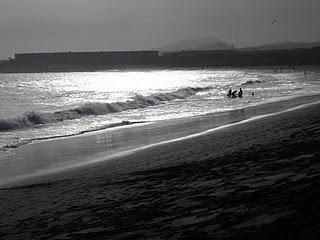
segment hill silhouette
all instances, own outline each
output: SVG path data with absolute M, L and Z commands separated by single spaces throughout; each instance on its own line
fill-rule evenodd
M 289 49 L 311 49 L 311 48 L 320 46 L 320 42 L 298 42 L 289 41 L 285 42 L 271 43 L 269 44 L 261 45 L 245 48 L 246 49 L 265 50 L 270 50 Z

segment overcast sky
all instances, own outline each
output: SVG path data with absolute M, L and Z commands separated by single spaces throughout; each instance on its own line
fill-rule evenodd
M 18 52 L 76 51 L 111 50 L 132 50 L 151 49 L 161 47 L 179 40 L 197 38 L 216 37 L 239 46 L 244 46 L 283 41 L 320 41 L 319 25 L 320 21 L 320 0 L 50 0 L 0 0 L 0 58 L 7 58 Z M 275 24 L 271 22 L 275 19 L 279 20 Z

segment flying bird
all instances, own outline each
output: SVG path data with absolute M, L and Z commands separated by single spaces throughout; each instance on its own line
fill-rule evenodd
M 272 24 L 274 24 L 278 22 L 278 20 L 276 19 L 272 21 Z

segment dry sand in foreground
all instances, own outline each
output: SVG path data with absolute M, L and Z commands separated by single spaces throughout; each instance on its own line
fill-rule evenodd
M 28 185 L 0 190 L 0 236 L 4 239 L 193 239 L 270 239 L 320 239 L 320 104 L 238 125 L 196 138 L 151 148 L 131 155 L 72 172 L 55 175 Z

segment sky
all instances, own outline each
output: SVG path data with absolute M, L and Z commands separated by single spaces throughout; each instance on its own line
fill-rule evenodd
M 0 59 L 11 57 L 16 53 L 31 52 L 72 51 L 129 50 L 156 49 L 180 40 L 215 37 L 239 47 L 286 41 L 320 41 L 320 33 L 319 29 L 320 17 L 318 13 L 320 6 L 320 0 L 50 0 L 0 0 Z M 273 20 L 278 20 L 273 24 Z

